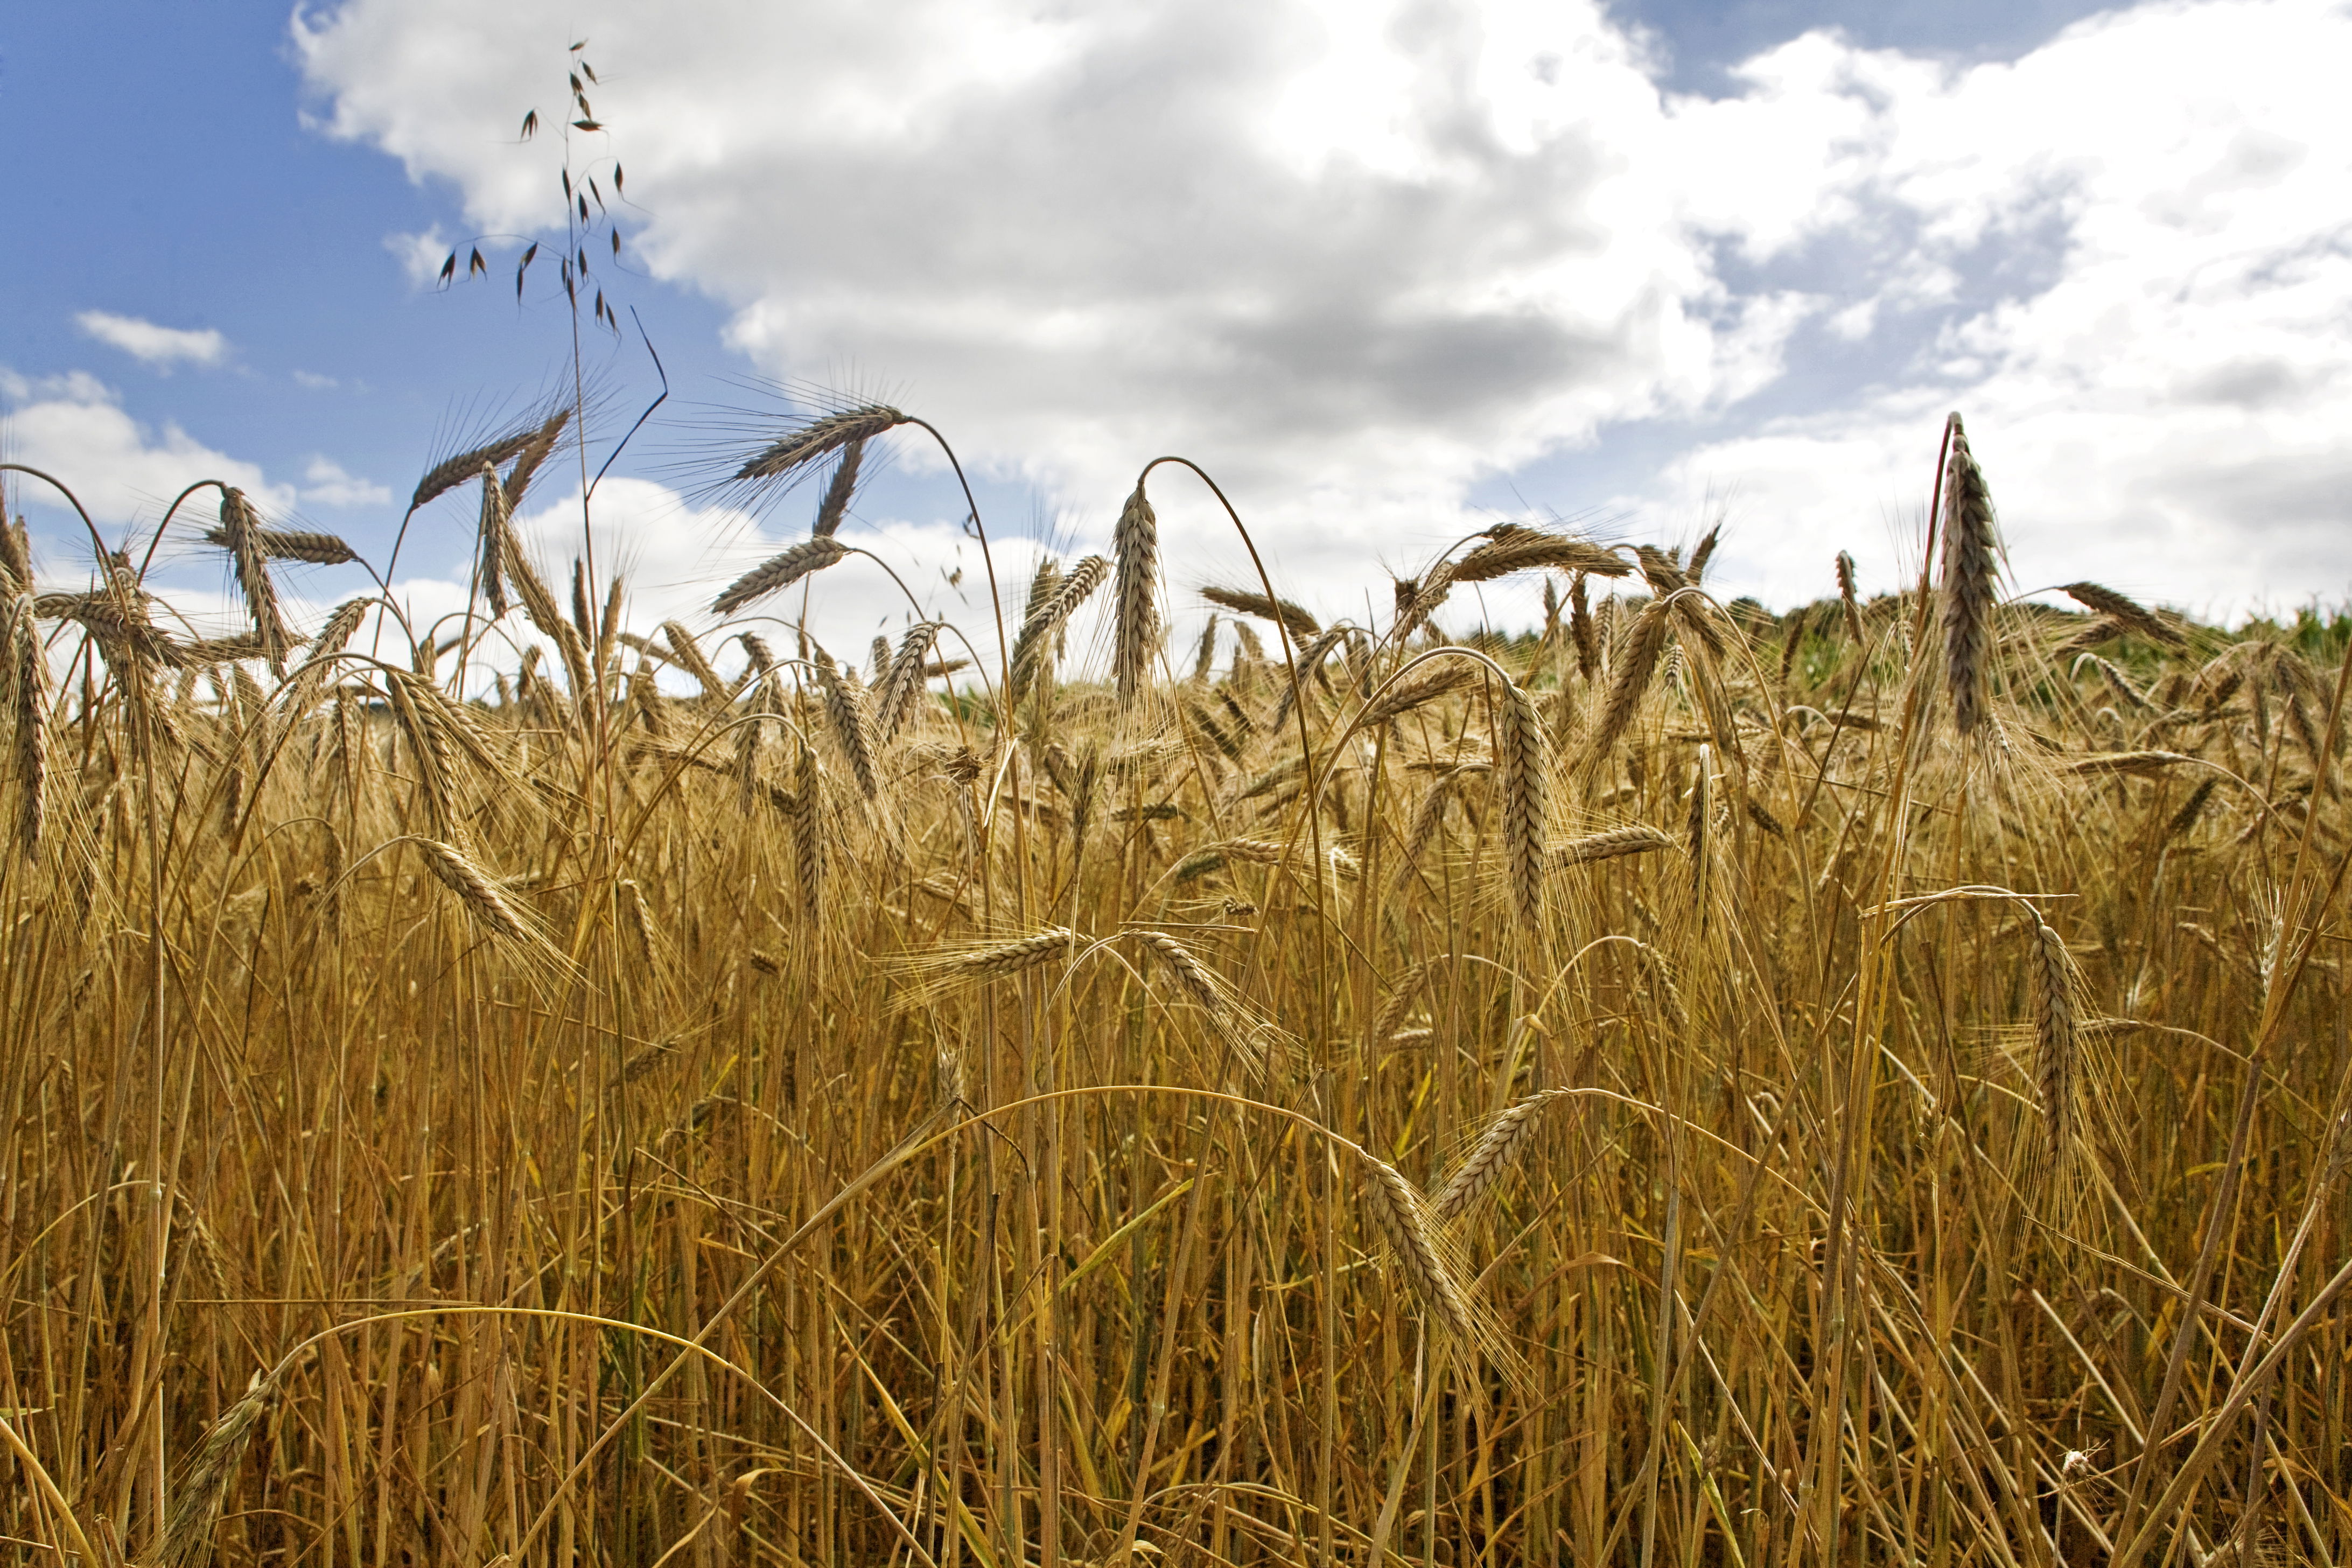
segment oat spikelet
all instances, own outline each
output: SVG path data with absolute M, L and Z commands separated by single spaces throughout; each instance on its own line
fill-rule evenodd
M 1440 1226 L 1452 1226 L 1499 1182 L 1529 1142 L 1542 1111 L 1563 1092 L 1556 1089 L 1540 1091 L 1517 1101 L 1494 1118 L 1468 1152 L 1458 1162 L 1430 1205 L 1431 1218 Z
M 474 918 L 495 935 L 528 946 L 534 942 L 530 928 L 495 884 L 456 847 L 441 840 L 419 837 L 414 840 L 422 851 L 429 869 L 464 904 Z
M 747 458 L 731 478 L 737 481 L 767 480 L 788 478 L 833 453 L 872 439 L 908 421 L 908 416 L 885 405 L 868 405 L 822 416 L 795 428 Z
M 2149 639 L 2172 647 L 2185 647 L 2188 640 L 2179 630 L 2164 622 L 2152 612 L 2128 597 L 2094 582 L 2078 582 L 2064 585 L 2062 591 L 2095 613 Z
M 2073 984 L 2073 963 L 2060 935 L 2036 917 L 2031 931 L 2030 982 L 2033 1035 L 2032 1074 L 2045 1128 L 2042 1152 L 2049 1174 L 2054 1178 L 2063 1173 L 2081 1131 L 2082 1061 Z
M 1997 546 L 1993 510 L 1982 473 L 1973 458 L 1957 415 L 1951 418 L 1950 452 L 1944 477 L 1942 533 L 1942 621 L 1946 685 L 1956 729 L 1963 736 L 1971 735 L 1985 717 Z
M 1297 604 L 1251 590 L 1216 585 L 1203 585 L 1197 590 L 1203 600 L 1236 614 L 1277 622 L 1286 628 L 1294 641 L 1306 642 L 1319 636 L 1322 629 L 1318 618 Z
M 1675 837 L 1660 829 L 1647 825 L 1633 825 L 1581 837 L 1552 847 L 1544 854 L 1545 869 L 1555 870 L 1624 857 L 1640 855 L 1675 847 Z
M 842 448 L 842 455 L 822 499 L 813 530 L 814 538 L 833 538 L 845 518 L 858 479 L 866 437 L 859 435 L 846 442 Z
M 758 599 L 786 587 L 806 576 L 835 564 L 846 556 L 849 548 L 826 536 L 803 541 L 790 547 L 740 577 L 714 599 L 713 609 L 719 615 L 730 616 Z
M 1131 709 L 1150 684 L 1151 661 L 1156 652 L 1160 626 L 1157 597 L 1158 544 L 1156 516 L 1140 482 L 1123 506 L 1113 537 L 1117 564 L 1114 617 L 1114 682 L 1120 709 Z

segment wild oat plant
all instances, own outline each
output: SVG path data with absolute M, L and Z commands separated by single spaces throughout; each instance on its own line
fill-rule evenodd
M 415 628 L 379 593 L 301 626 L 278 578 L 356 562 L 341 540 L 275 527 L 236 489 L 199 486 L 162 524 L 172 548 L 218 551 L 248 626 L 192 640 L 142 586 L 154 537 L 40 582 L 20 522 L 0 550 L 0 708 L 7 731 L 0 1023 L 0 1534 L 25 1563 L 253 1565 L 1332 1563 L 2115 1563 L 2343 1560 L 2352 1512 L 2345 866 L 2346 618 L 2200 626 L 2091 583 L 2008 598 L 1990 488 L 1954 420 L 1916 581 L 1865 597 L 1850 558 L 1821 562 L 1823 599 L 1780 616 L 1709 587 L 1712 534 L 1688 552 L 1498 525 L 1400 583 L 1389 625 L 1322 624 L 1270 582 L 1170 585 L 1150 493 L 1205 477 L 1155 465 L 1118 510 L 1110 556 L 1047 565 L 991 620 L 830 651 L 773 616 L 870 563 L 836 534 L 865 461 L 931 428 L 893 407 L 840 406 L 745 446 L 712 479 L 748 496 L 811 482 L 814 531 L 720 591 L 702 621 L 629 631 L 624 584 L 525 549 L 511 519 L 577 413 L 545 409 L 433 466 L 415 499 L 481 491 L 472 609 Z M 1542 576 L 1541 635 L 1448 637 L 1454 588 Z M 1073 614 L 1099 594 L 1104 647 L 1071 653 Z M 1163 646 L 1172 615 L 1215 611 L 1197 649 Z

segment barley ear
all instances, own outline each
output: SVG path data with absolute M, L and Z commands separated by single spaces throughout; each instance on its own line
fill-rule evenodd
M 172 1506 L 144 1568 L 198 1568 L 212 1556 L 213 1537 L 225 1500 L 254 1435 L 279 1396 L 282 1388 L 277 1373 L 255 1375 L 247 1392 L 215 1421 L 172 1493 Z

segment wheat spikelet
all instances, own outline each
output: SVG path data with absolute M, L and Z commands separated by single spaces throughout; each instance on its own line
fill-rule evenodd
M 1280 1040 L 1276 1031 L 1248 1012 L 1219 975 L 1206 966 L 1179 939 L 1161 931 L 1139 927 L 1129 933 L 1166 965 L 1181 990 L 1206 1016 L 1213 1033 L 1249 1072 L 1264 1071 L 1272 1047 Z
M 908 416 L 884 405 L 869 405 L 824 416 L 798 427 L 748 457 L 731 477 L 735 481 L 769 480 L 789 478 L 808 466 L 855 443 L 862 444 L 908 422 Z
M 1982 474 L 1971 454 L 1957 414 L 1950 419 L 1950 453 L 1944 474 L 1942 563 L 1942 624 L 1946 684 L 1956 730 L 1964 737 L 1972 734 L 1984 717 L 1997 543 L 1992 507 Z
M 516 456 L 502 485 L 504 508 L 509 519 L 520 503 L 538 470 L 553 453 L 574 411 L 569 405 L 554 409 L 529 437 Z
M 8 595 L 37 594 L 27 526 L 21 516 L 11 521 L 0 508 L 0 593 Z
M 1616 659 L 1610 688 L 1586 743 L 1585 766 L 1593 769 L 1604 764 L 1612 748 L 1629 727 L 1665 645 L 1669 627 L 1664 600 L 1654 599 L 1637 615 L 1623 648 Z
M 8 600 L 5 649 L 0 649 L 0 658 L 4 658 L 14 741 L 12 754 L 17 789 L 17 837 L 21 851 L 28 859 L 37 855 L 45 820 L 47 746 L 47 665 L 37 624 L 35 595 L 29 591 L 29 575 L 16 579 L 24 587 Z
M 1639 855 L 1675 847 L 1674 837 L 1649 825 L 1633 825 L 1574 838 L 1550 847 L 1544 856 L 1545 869 L 1553 871 L 1617 858 Z
M 960 954 L 953 961 L 956 971 L 968 977 L 987 979 L 1002 978 L 1066 957 L 1077 939 L 1075 932 L 1062 927 L 1048 927 L 1028 935 Z
M 691 632 L 676 620 L 665 620 L 660 626 L 674 660 L 702 686 L 705 695 L 724 701 L 728 695 L 728 685 L 709 662 Z
M 2075 759 L 2066 764 L 2067 771 L 2079 775 L 2103 775 L 2122 773 L 2148 776 L 2179 764 L 2195 763 L 2197 759 L 2177 752 L 2163 751 L 2133 751 L 2095 754 Z
M 1010 700 L 1018 703 L 1046 668 L 1070 617 L 1111 574 L 1111 562 L 1098 555 L 1086 557 L 1066 574 L 1046 574 L 1051 562 L 1042 566 L 1033 588 L 1032 600 L 1013 647 Z
M 1246 589 L 1204 584 L 1198 589 L 1199 595 L 1207 602 L 1241 616 L 1248 616 L 1282 624 L 1295 641 L 1304 642 L 1320 636 L 1322 630 L 1319 621 L 1309 612 L 1294 603 Z
M 849 548 L 826 536 L 803 541 L 790 547 L 740 577 L 714 599 L 713 611 L 720 616 L 730 616 L 758 599 L 783 588 L 814 573 L 829 567 L 845 557 Z
M 1157 599 L 1158 544 L 1156 516 L 1139 482 L 1124 505 L 1113 536 L 1117 563 L 1114 616 L 1114 682 L 1120 709 L 1131 709 L 1149 685 L 1160 629 Z
M 1836 576 L 1843 618 L 1848 635 L 1857 646 L 1866 646 L 1857 595 L 1855 563 L 1853 556 L 1845 551 L 1839 551 L 1836 560 Z
M 1430 1205 L 1431 1218 L 1439 1226 L 1452 1226 L 1497 1184 L 1529 1142 L 1543 1110 L 1564 1092 L 1555 1089 L 1539 1091 L 1516 1102 L 1494 1118 L 1468 1152 L 1458 1162 Z
M 339 536 L 320 531 L 277 530 L 255 526 L 249 530 L 247 536 L 264 560 L 286 560 L 318 565 L 337 565 L 359 560 L 357 553 Z M 207 543 L 234 552 L 236 542 L 226 526 L 216 526 L 205 533 Z
M 229 1487 L 234 1481 L 254 1435 L 282 1392 L 278 1371 L 266 1376 L 256 1373 L 246 1393 L 215 1421 L 173 1489 L 171 1509 L 143 1568 L 199 1568 L 212 1558 L 214 1534 Z
M 876 756 L 871 721 L 864 691 L 854 683 L 854 677 L 842 671 L 830 656 L 819 649 L 815 661 L 828 721 L 862 795 L 869 801 L 878 798 L 880 778 Z
M 813 530 L 814 538 L 829 538 L 835 535 L 845 518 L 858 479 L 866 437 L 858 435 L 843 445 L 840 458 L 822 499 Z
M 1453 657 L 1435 661 L 1421 674 L 1392 684 L 1366 708 L 1359 722 L 1364 729 L 1388 722 L 1474 682 L 1480 672 L 1474 664 Z
M 456 847 L 439 839 L 419 837 L 415 838 L 433 875 L 460 900 L 478 921 L 496 935 L 521 945 L 533 944 L 531 931 L 490 878 L 478 868 Z
M 1695 584 L 1702 581 L 1706 568 L 1719 541 L 1722 524 L 1718 523 L 1711 527 L 1694 548 L 1684 569 L 1688 581 Z
M 2073 986 L 2073 965 L 2062 938 L 2036 917 L 2029 934 L 2032 949 L 2029 957 L 2033 1036 L 2032 1075 L 2044 1123 L 2042 1154 L 2048 1173 L 2054 1178 L 2063 1173 L 2080 1131 L 2082 1082 L 2081 1053 Z
M 2182 805 L 2168 821 L 2163 830 L 2159 842 L 2168 843 L 2187 834 L 2200 817 L 2220 782 L 2217 776 L 2209 775 L 2198 784 Z
M 2102 617 L 2158 643 L 2175 647 L 2186 647 L 2187 637 L 2150 611 L 2126 596 L 2093 582 L 2077 582 L 2064 585 L 2062 591 Z
M 1521 571 L 1540 568 L 1612 577 L 1626 576 L 1633 568 L 1617 553 L 1589 542 L 1515 525 L 1505 525 L 1490 531 L 1487 540 L 1443 570 L 1445 586 L 1490 581 Z
M 509 432 L 473 448 L 454 455 L 431 467 L 420 479 L 407 509 L 413 511 L 478 475 L 483 466 L 502 463 L 528 449 L 541 427 L 535 423 Z
M 520 552 L 512 543 L 506 492 L 494 466 L 484 463 L 480 476 L 482 492 L 478 531 L 480 587 L 494 617 L 504 617 L 509 606 L 506 590 L 506 559 Z
M 1500 701 L 1496 704 L 1496 768 L 1502 796 L 1503 836 L 1516 910 L 1524 927 L 1532 932 L 1541 921 L 1543 847 L 1548 802 L 1548 761 L 1539 720 L 1533 701 L 1524 689 L 1504 677 Z
M 822 805 L 822 780 L 814 751 L 804 743 L 799 748 L 790 816 L 796 874 L 804 914 L 813 923 L 822 917 L 825 872 L 825 850 Z
M 1368 1154 L 1363 1154 L 1363 1191 L 1366 1205 L 1402 1270 L 1415 1298 L 1433 1326 L 1449 1333 L 1465 1348 L 1478 1346 L 1486 1339 L 1423 1198 L 1399 1170 Z
M 1589 683 L 1596 677 L 1600 664 L 1599 639 L 1587 596 L 1586 574 L 1579 571 L 1571 579 L 1569 596 L 1570 615 L 1569 627 L 1570 638 L 1574 647 L 1578 672 Z
M 294 639 L 283 619 L 257 535 L 260 531 L 259 521 L 241 489 L 225 486 L 220 495 L 217 532 L 232 560 L 234 574 L 266 657 L 282 675 L 283 655 Z

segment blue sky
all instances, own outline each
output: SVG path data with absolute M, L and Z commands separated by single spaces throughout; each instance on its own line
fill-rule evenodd
M 522 109 L 560 110 L 565 42 L 585 32 L 605 132 L 578 148 L 632 170 L 618 299 L 640 313 L 671 374 L 672 413 L 756 400 L 742 377 L 885 390 L 938 420 L 971 461 L 996 532 L 1099 549 L 1133 468 L 1171 447 L 1228 476 L 1292 590 L 1337 609 L 1386 598 L 1383 578 L 1500 511 L 1557 510 L 1615 537 L 1685 538 L 1724 515 L 1723 586 L 1785 604 L 1825 591 L 1828 557 L 1852 547 L 1881 586 L 1900 571 L 1944 407 L 1963 407 L 2001 504 L 2019 590 L 2084 575 L 2214 614 L 2352 591 L 2350 422 L 2352 143 L 2331 103 L 2352 58 L 2352 19 L 2317 0 L 2179 0 L 2134 7 L 1819 3 L 1146 5 L 1055 11 L 919 0 L 860 14 L 723 1 L 662 8 L 377 0 L 283 8 L 100 1 L 12 6 L 0 25 L 0 138 L 19 150 L 0 363 L 11 455 L 56 461 L 117 521 L 144 515 L 206 463 L 380 558 L 414 478 L 459 431 L 569 375 L 570 330 L 545 270 L 518 310 L 510 246 L 559 222 L 551 138 L 512 144 Z M 712 584 L 804 525 L 800 500 L 757 519 L 703 504 L 678 468 L 693 433 L 664 423 L 625 458 L 600 523 L 635 568 L 647 615 L 689 609 Z M 866 496 L 859 525 L 936 592 L 959 559 L 947 477 L 911 445 Z M 424 604 L 460 593 L 466 519 L 424 516 L 401 571 Z M 1198 498 L 1170 494 L 1176 587 L 1234 567 Z M 653 390 L 642 351 L 590 335 L 613 435 Z M 487 235 L 494 280 L 436 292 L 415 257 Z M 845 585 L 844 626 L 887 620 L 888 596 Z M 58 570 L 73 567 L 66 534 L 25 489 Z M 537 521 L 551 552 L 578 516 L 556 507 Z M 192 552 L 182 578 L 196 593 L 219 573 Z

